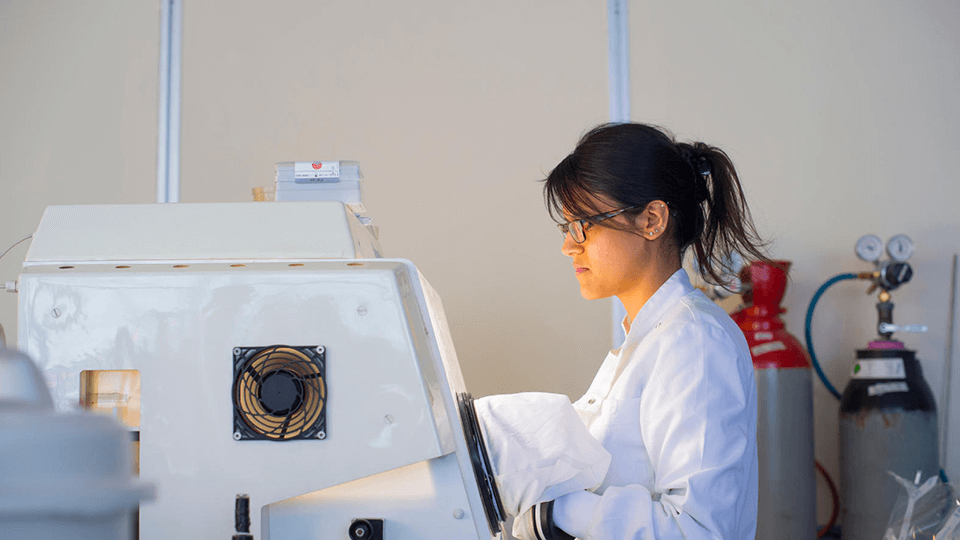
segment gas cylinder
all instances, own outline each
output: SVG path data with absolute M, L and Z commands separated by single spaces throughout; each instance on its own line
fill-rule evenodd
M 866 349 L 857 350 L 850 381 L 843 392 L 840 413 L 840 438 L 841 527 L 844 540 L 875 540 L 882 538 L 893 507 L 902 489 L 887 471 L 912 480 L 919 472 L 924 480 L 939 473 L 938 425 L 934 397 L 923 375 L 916 353 L 891 337 L 893 303 L 889 301 L 889 293 L 884 289 L 878 302 L 880 339 L 871 342 Z
M 816 487 L 813 430 L 813 410 L 811 365 L 807 355 L 798 340 L 786 330 L 780 315 L 787 310 L 780 305 L 787 287 L 788 261 L 776 261 L 772 264 L 756 261 L 742 269 L 740 276 L 744 305 L 731 315 L 743 332 L 750 347 L 755 371 L 759 412 L 757 430 L 759 477 L 758 520 L 756 538 L 760 540 L 811 540 L 816 538 Z

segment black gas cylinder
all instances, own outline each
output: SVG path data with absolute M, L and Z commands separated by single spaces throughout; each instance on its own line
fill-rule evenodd
M 844 540 L 874 540 L 882 538 L 893 507 L 902 488 L 887 471 L 913 481 L 919 471 L 924 480 L 939 473 L 938 444 L 938 428 L 934 396 L 923 376 L 921 367 L 914 351 L 906 349 L 900 341 L 873 341 L 867 349 L 858 350 L 852 376 L 842 396 L 840 416 L 840 474 L 842 535 Z

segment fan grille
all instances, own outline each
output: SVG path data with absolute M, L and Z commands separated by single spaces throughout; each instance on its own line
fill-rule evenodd
M 233 391 L 234 413 L 234 439 L 239 440 L 270 440 L 279 441 L 301 439 L 322 439 L 326 437 L 325 426 L 326 387 L 325 380 L 325 349 L 321 346 L 277 346 L 249 348 L 239 347 L 234 349 L 234 376 Z

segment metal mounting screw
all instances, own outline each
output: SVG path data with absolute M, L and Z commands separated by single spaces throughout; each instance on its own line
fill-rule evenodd
M 239 347 L 233 349 L 233 355 L 236 356 L 240 356 L 242 351 L 241 350 Z
M 453 517 L 458 520 L 463 518 L 465 514 L 463 510 L 458 508 L 453 511 Z
M 386 416 L 385 414 L 384 420 L 385 424 L 389 424 L 387 425 L 394 423 L 394 418 L 392 415 L 388 414 Z
M 315 350 L 318 354 L 324 354 L 325 352 L 325 348 L 322 346 L 317 346 Z
M 359 306 L 357 310 L 358 314 L 362 316 L 366 315 L 368 311 L 366 306 Z
M 241 440 L 242 436 L 240 432 L 239 431 L 235 431 L 233 435 L 234 440 L 238 440 L 237 441 Z
M 58 318 L 61 316 L 61 312 L 58 308 L 54 308 L 51 312 L 51 314 L 54 318 Z
M 324 430 L 323 432 L 322 430 L 318 432 L 316 436 L 318 439 L 322 440 L 326 438 L 326 434 Z

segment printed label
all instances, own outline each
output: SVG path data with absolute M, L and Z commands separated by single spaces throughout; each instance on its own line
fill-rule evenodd
M 879 383 L 871 385 L 867 388 L 869 396 L 880 396 L 888 393 L 905 392 L 909 392 L 909 388 L 906 382 L 892 382 L 890 383 Z
M 339 180 L 340 174 L 340 161 L 328 161 L 326 162 L 295 162 L 294 167 L 294 178 L 296 183 L 300 183 L 321 182 L 327 180 Z
M 754 346 L 751 350 L 752 356 L 757 357 L 770 352 L 778 351 L 782 351 L 787 349 L 782 341 L 774 341 L 772 342 L 766 343 L 759 345 Z
M 759 331 L 754 333 L 754 339 L 757 341 L 768 341 L 773 339 L 773 332 Z
M 905 379 L 906 377 L 903 360 L 900 358 L 889 358 L 885 359 L 861 359 L 854 365 L 852 373 L 852 378 L 867 379 Z

